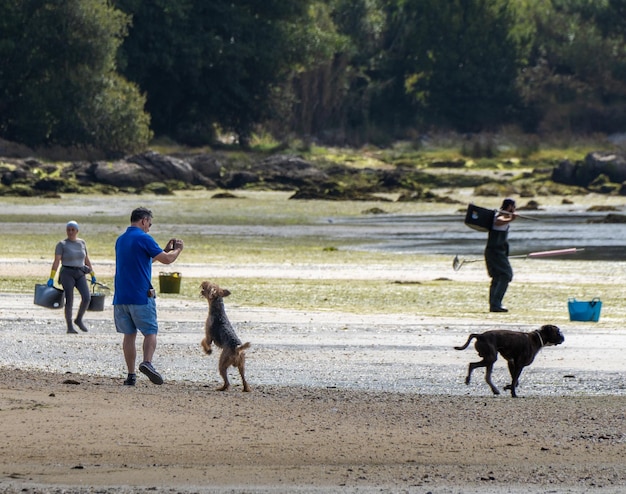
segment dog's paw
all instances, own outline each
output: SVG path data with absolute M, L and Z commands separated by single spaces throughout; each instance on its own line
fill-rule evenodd
M 210 355 L 212 352 L 212 348 L 210 343 L 207 343 L 207 339 L 206 338 L 201 341 L 201 346 L 206 354 Z

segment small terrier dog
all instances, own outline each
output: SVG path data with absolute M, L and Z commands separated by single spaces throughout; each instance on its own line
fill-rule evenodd
M 229 390 L 230 385 L 226 371 L 230 366 L 237 367 L 241 376 L 244 392 L 252 391 L 244 376 L 245 366 L 245 350 L 251 346 L 249 342 L 243 344 L 236 334 L 226 314 L 223 299 L 231 293 L 229 290 L 220 288 L 217 284 L 205 280 L 201 285 L 201 295 L 207 299 L 209 307 L 209 313 L 205 325 L 205 337 L 200 344 L 206 354 L 212 354 L 211 344 L 215 343 L 222 351 L 219 361 L 219 372 L 224 382 L 223 386 L 218 390 L 223 391 Z

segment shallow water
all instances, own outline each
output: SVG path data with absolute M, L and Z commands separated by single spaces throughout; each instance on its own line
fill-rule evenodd
M 481 255 L 484 250 L 487 234 L 467 227 L 463 221 L 464 215 L 460 213 L 456 215 L 373 215 L 356 218 L 334 218 L 327 232 L 332 235 L 333 229 L 337 229 L 342 238 L 352 235 L 360 243 L 352 248 L 378 251 L 404 253 L 466 255 Z M 509 235 L 512 255 L 524 255 L 531 252 L 577 247 L 585 250 L 567 258 L 582 260 L 626 260 L 624 241 L 626 234 L 626 224 L 601 223 L 608 213 L 592 213 L 570 208 L 560 207 L 538 212 L 525 213 L 531 219 L 520 218 L 513 223 Z

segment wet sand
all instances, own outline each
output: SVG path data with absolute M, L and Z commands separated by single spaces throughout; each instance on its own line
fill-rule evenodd
M 2 450 L 0 492 L 291 492 L 591 492 L 622 492 L 626 476 L 624 465 L 626 438 L 623 432 L 625 397 L 527 397 L 523 398 L 446 396 L 256 385 L 252 393 L 242 393 L 239 387 L 223 394 L 210 386 L 178 382 L 155 386 L 143 380 L 134 388 L 123 387 L 117 379 L 3 369 L 0 399 Z

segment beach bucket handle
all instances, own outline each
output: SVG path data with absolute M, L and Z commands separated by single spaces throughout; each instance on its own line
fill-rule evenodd
M 106 290 L 110 290 L 110 288 L 106 285 L 102 283 L 98 282 L 92 284 L 92 292 L 95 293 L 95 289 L 97 285 L 98 286 Z

